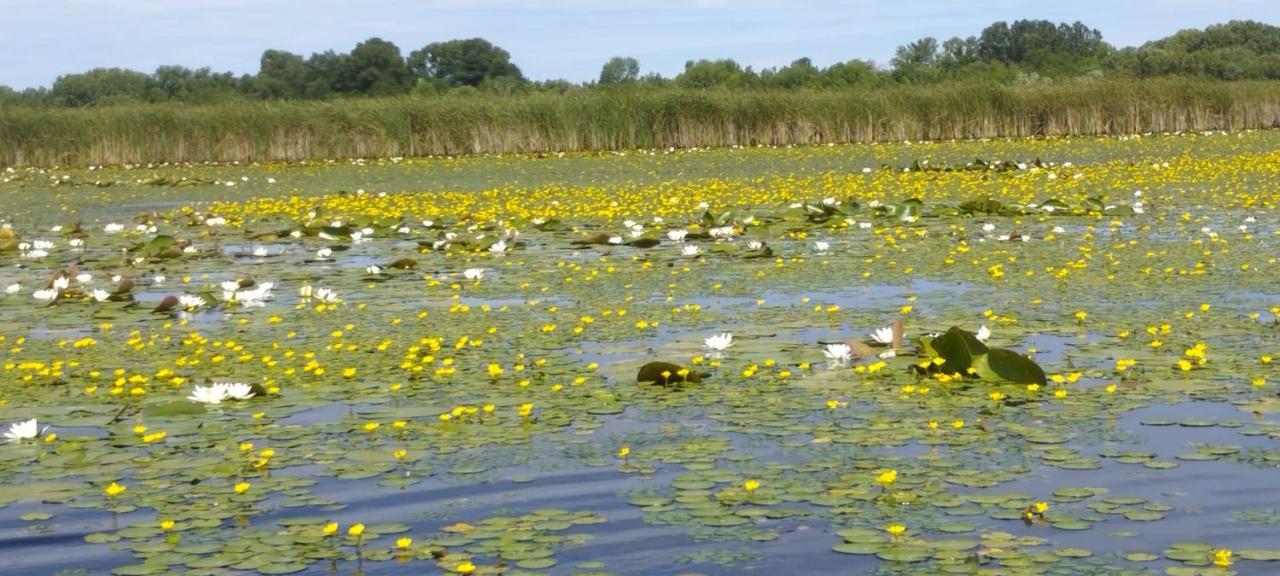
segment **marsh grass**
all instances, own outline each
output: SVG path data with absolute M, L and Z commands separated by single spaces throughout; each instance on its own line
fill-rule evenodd
M 784 91 L 597 90 L 561 95 L 411 97 L 320 102 L 243 102 L 214 105 L 126 105 L 84 109 L 0 108 L 0 166 L 63 166 L 206 161 L 286 161 L 335 158 L 413 156 L 768 145 L 808 145 L 825 143 L 1112 134 L 1280 127 L 1280 82 L 1224 82 L 1184 79 L 1142 80 L 1112 80 L 1026 86 L 959 84 L 842 91 Z

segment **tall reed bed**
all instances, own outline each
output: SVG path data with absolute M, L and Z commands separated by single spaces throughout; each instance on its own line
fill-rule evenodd
M 813 144 L 835 142 L 1113 134 L 1280 127 L 1280 82 L 1224 82 L 1192 79 L 1126 80 L 1121 79 L 1025 86 L 952 84 L 860 90 L 750 91 L 653 89 L 593 90 L 564 95 L 406 97 L 315 102 L 241 102 L 203 106 L 145 104 L 76 109 L 10 107 L 0 110 L 0 166 L 63 166 L 161 162 L 235 161 L 280 161 L 335 158 L 543 152 L 708 146 Z

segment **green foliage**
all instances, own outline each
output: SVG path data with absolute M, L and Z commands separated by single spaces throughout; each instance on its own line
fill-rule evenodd
M 412 78 L 398 47 L 391 43 L 379 38 L 372 38 L 359 44 L 352 50 L 343 85 L 344 91 L 373 96 L 403 94 L 412 86 Z
M 1280 28 L 1254 21 L 1232 21 L 1226 24 L 1210 26 L 1202 30 L 1183 30 L 1169 37 L 1148 43 L 1142 47 L 1125 49 L 1116 54 L 1111 64 L 1114 68 L 1139 76 L 1187 75 L 1211 77 L 1226 80 L 1280 78 Z
M 50 91 L 50 100 L 58 105 L 76 107 L 117 102 L 142 100 L 147 90 L 150 78 L 144 73 L 118 68 L 98 68 L 85 73 L 64 75 L 57 78 Z
M 1269 127 L 1280 121 L 1280 90 L 1274 82 L 1216 82 L 1188 79 L 1145 80 L 1121 80 L 1017 86 L 960 83 L 839 90 L 758 90 L 736 91 L 641 87 L 623 90 L 594 90 L 490 96 L 469 85 L 429 98 L 403 96 L 326 102 L 238 102 L 213 105 L 135 104 L 92 109 L 0 108 L 0 166 L 111 164 L 198 161 L 294 161 L 303 159 L 642 149 L 706 146 L 818 144 L 823 143 L 1188 131 Z
M 636 58 L 617 56 L 604 63 L 596 83 L 577 84 L 561 79 L 528 82 L 507 51 L 479 37 L 433 42 L 403 57 L 399 46 L 376 37 L 357 44 L 349 54 L 331 50 L 304 56 L 280 50 L 264 50 L 257 74 L 244 76 L 166 65 L 149 74 L 114 67 L 61 76 L 50 89 L 37 88 L 19 92 L 0 85 L 0 106 L 96 106 L 142 102 L 178 102 L 206 104 L 244 100 L 320 100 L 338 97 L 421 96 L 490 94 L 504 96 L 534 92 L 562 94 L 598 87 L 637 89 L 655 88 L 789 90 L 885 87 L 892 84 L 933 84 L 943 82 L 988 83 L 1015 85 L 1090 80 L 1100 76 L 1200 76 L 1225 80 L 1280 79 L 1280 27 L 1246 20 L 1182 31 L 1136 48 L 1115 49 L 1104 41 L 1100 32 L 1079 22 L 1068 24 L 1035 19 L 993 23 L 976 35 L 943 40 L 927 37 L 898 47 L 886 70 L 869 61 L 853 59 L 821 68 L 805 57 L 784 66 L 754 70 L 731 59 L 689 60 L 682 72 L 669 79 L 654 73 L 641 76 Z
M 411 53 L 408 59 L 408 67 L 413 76 L 421 80 L 449 87 L 466 86 L 478 87 L 484 82 L 505 78 L 518 83 L 524 82 L 524 78 L 518 67 L 510 61 L 510 53 L 481 38 L 431 43 Z
M 634 84 L 639 78 L 639 62 L 635 58 L 618 56 L 612 58 L 603 65 L 598 81 L 600 85 Z

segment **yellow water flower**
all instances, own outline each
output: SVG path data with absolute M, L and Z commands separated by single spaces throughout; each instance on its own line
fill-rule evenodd
M 746 480 L 743 485 L 744 489 L 749 493 L 753 493 L 760 487 L 760 482 L 756 480 Z
M 412 545 L 413 539 L 407 536 L 399 538 L 395 541 L 395 546 L 402 550 L 408 549 Z
M 888 469 L 874 477 L 874 482 L 885 487 L 892 485 L 897 480 L 898 472 L 894 469 Z
M 470 561 L 463 561 L 454 566 L 454 571 L 460 574 L 471 574 L 476 570 L 476 566 Z
M 630 453 L 630 448 L 626 446 L 620 448 L 617 452 L 617 457 L 619 458 L 626 459 Z
M 894 523 L 896 524 L 891 524 L 885 527 L 886 532 L 888 532 L 895 540 L 899 539 L 906 529 L 905 525 Z
M 323 535 L 328 536 L 332 536 L 337 532 L 339 528 L 339 524 L 336 522 L 329 522 L 322 527 L 322 531 Z
M 1220 567 L 1230 567 L 1233 563 L 1233 552 L 1228 549 L 1219 549 L 1214 552 L 1213 565 Z
M 248 482 L 240 482 L 234 485 L 234 490 L 236 494 L 243 494 L 251 488 L 251 484 Z
M 123 493 L 127 490 L 127 487 L 118 483 L 113 481 L 104 489 L 104 493 L 109 497 L 113 498 Z
M 347 531 L 347 535 L 354 538 L 360 538 L 363 534 L 365 529 L 365 525 L 361 523 L 357 523 L 350 526 Z

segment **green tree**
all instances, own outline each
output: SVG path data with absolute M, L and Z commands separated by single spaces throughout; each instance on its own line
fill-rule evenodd
M 193 70 L 182 66 L 160 66 L 151 76 L 147 96 L 148 101 L 178 101 L 200 103 L 211 103 L 233 99 L 240 97 L 240 82 L 230 73 L 216 73 L 206 67 Z
M 885 74 L 881 71 L 871 62 L 863 60 L 854 59 L 848 61 L 834 64 L 822 71 L 824 85 L 835 87 L 845 87 L 875 85 L 881 85 L 885 80 Z
M 522 84 L 525 80 L 518 67 L 510 61 L 510 53 L 481 38 L 471 38 L 432 43 L 411 53 L 407 62 L 410 73 L 419 80 L 431 82 L 447 87 L 466 86 L 478 87 L 486 80 L 508 78 Z
M 732 59 L 704 60 L 687 61 L 683 72 L 676 76 L 675 82 L 678 86 L 686 88 L 708 88 L 728 86 L 740 87 L 752 83 L 756 74 L 749 68 L 745 69 Z
M 633 84 L 639 79 L 639 62 L 636 58 L 616 56 L 612 58 L 602 66 L 598 82 L 603 85 Z
M 895 79 L 904 82 L 922 82 L 936 80 L 939 76 L 937 67 L 939 56 L 938 41 L 930 36 L 914 42 L 898 47 L 890 62 Z
M 347 88 L 344 83 L 348 68 L 349 55 L 338 53 L 330 50 L 320 53 L 314 53 L 307 59 L 307 82 L 303 94 L 306 98 L 317 99 L 327 98 L 337 93 L 346 92 Z
M 408 91 L 412 84 L 413 79 L 399 49 L 395 44 L 375 37 L 360 43 L 352 51 L 348 57 L 342 84 L 342 91 L 372 96 L 402 94 Z
M 264 51 L 260 59 L 259 71 L 254 82 L 254 93 L 264 99 L 289 99 L 302 98 L 307 95 L 307 87 L 310 80 L 311 70 L 306 61 L 302 56 L 285 51 L 269 50 Z
M 1202 75 L 1226 80 L 1280 78 L 1280 27 L 1253 21 L 1232 21 L 1224 24 L 1210 26 L 1202 30 L 1196 29 L 1182 30 L 1168 37 L 1150 42 L 1138 48 L 1120 50 L 1109 60 L 1111 68 L 1141 76 L 1175 75 Z
M 820 71 L 814 66 L 809 58 L 805 57 L 795 60 L 790 64 L 773 72 L 767 85 L 790 89 L 812 86 L 818 83 L 822 77 Z M 761 75 L 763 80 L 763 71 Z
M 151 78 L 146 74 L 136 71 L 118 68 L 97 68 L 84 73 L 59 76 L 51 87 L 50 96 L 54 102 L 60 105 L 76 107 L 106 104 L 114 102 L 144 100 Z

